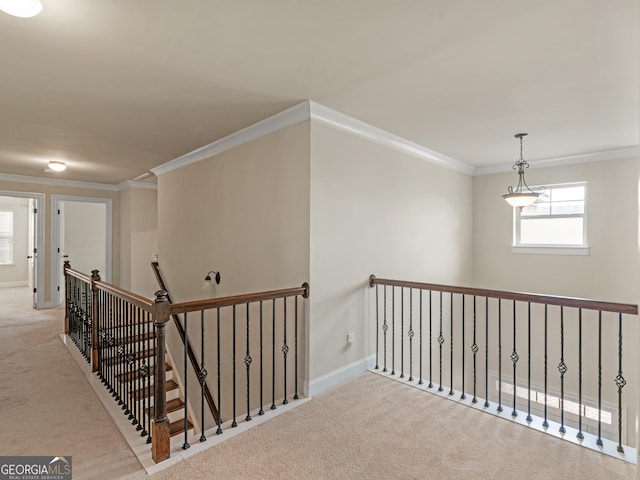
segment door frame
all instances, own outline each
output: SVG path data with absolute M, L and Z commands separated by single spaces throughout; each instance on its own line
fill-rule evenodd
M 52 293 L 51 297 L 54 305 L 61 305 L 64 299 L 61 294 L 63 290 L 58 288 L 61 275 L 62 263 L 58 261 L 58 256 L 60 245 L 60 220 L 57 212 L 60 207 L 61 202 L 73 202 L 105 204 L 105 232 L 106 236 L 105 243 L 106 252 L 105 265 L 105 271 L 100 273 L 101 279 L 107 282 L 111 282 L 112 270 L 112 244 L 113 214 L 112 199 L 106 198 L 63 195 L 52 195 L 51 216 L 52 220 L 51 239 L 52 249 L 51 272 L 51 285 Z M 81 272 L 87 274 L 91 274 L 91 272 Z
M 9 197 L 33 199 L 37 211 L 35 224 L 34 247 L 37 251 L 35 258 L 35 273 L 36 277 L 35 308 L 39 309 L 47 307 L 44 300 L 45 280 L 44 268 L 46 259 L 44 246 L 45 230 L 45 194 L 39 193 L 0 190 L 0 196 Z

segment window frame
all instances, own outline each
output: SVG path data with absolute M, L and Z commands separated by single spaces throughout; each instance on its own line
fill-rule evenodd
M 9 233 L 0 231 L 0 239 L 8 239 L 9 243 L 9 261 L 5 262 L 0 262 L 0 266 L 14 266 L 14 212 L 11 210 L 0 210 L 0 215 L 5 214 L 10 214 L 10 223 L 9 221 L 10 228 Z
M 547 254 L 570 255 L 589 255 L 590 251 L 587 234 L 588 212 L 588 190 L 586 181 L 553 184 L 545 186 L 547 190 L 558 188 L 584 186 L 584 212 L 581 214 L 537 215 L 524 217 L 525 219 L 530 218 L 556 219 L 561 218 L 582 218 L 582 235 L 583 243 L 579 244 L 529 244 L 521 242 L 521 223 L 522 217 L 520 208 L 514 208 L 513 219 L 513 232 L 512 253 Z M 532 186 L 531 189 L 535 191 L 545 188 L 541 186 Z

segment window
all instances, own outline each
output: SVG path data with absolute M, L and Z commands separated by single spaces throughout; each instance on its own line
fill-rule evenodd
M 0 211 L 0 265 L 8 265 L 13 264 L 13 211 Z
M 548 251 L 543 253 L 567 253 L 563 250 L 579 247 L 586 251 L 576 253 L 587 254 L 586 229 L 586 182 L 547 186 L 544 192 L 533 205 L 515 210 L 514 247 L 543 247 L 533 253 L 542 253 L 545 248 L 553 248 L 560 251 Z

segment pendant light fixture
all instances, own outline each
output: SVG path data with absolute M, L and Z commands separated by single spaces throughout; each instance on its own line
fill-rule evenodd
M 17 17 L 28 18 L 38 15 L 43 10 L 43 6 L 40 0 L 0 0 L 0 10 Z
M 527 136 L 527 133 L 520 133 L 515 135 L 515 138 L 519 138 L 520 142 L 520 159 L 513 165 L 513 169 L 518 171 L 518 183 L 515 189 L 511 186 L 508 187 L 508 193 L 502 196 L 511 206 L 520 208 L 531 205 L 537 200 L 541 193 L 534 192 L 527 184 L 524 177 L 525 169 L 529 168 L 529 164 L 523 159 L 523 137 Z

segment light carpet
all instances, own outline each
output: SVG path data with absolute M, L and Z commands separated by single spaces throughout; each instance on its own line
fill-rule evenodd
M 151 476 L 152 480 L 171 479 L 432 479 L 448 478 L 507 479 L 635 479 L 635 466 L 438 397 L 374 374 L 367 373 L 261 425 Z M 21 313 L 2 307 L 0 341 L 3 363 L 0 373 L 3 429 L 0 454 L 45 455 L 73 455 L 74 479 L 148 479 L 58 337 L 62 325 L 61 310 Z

